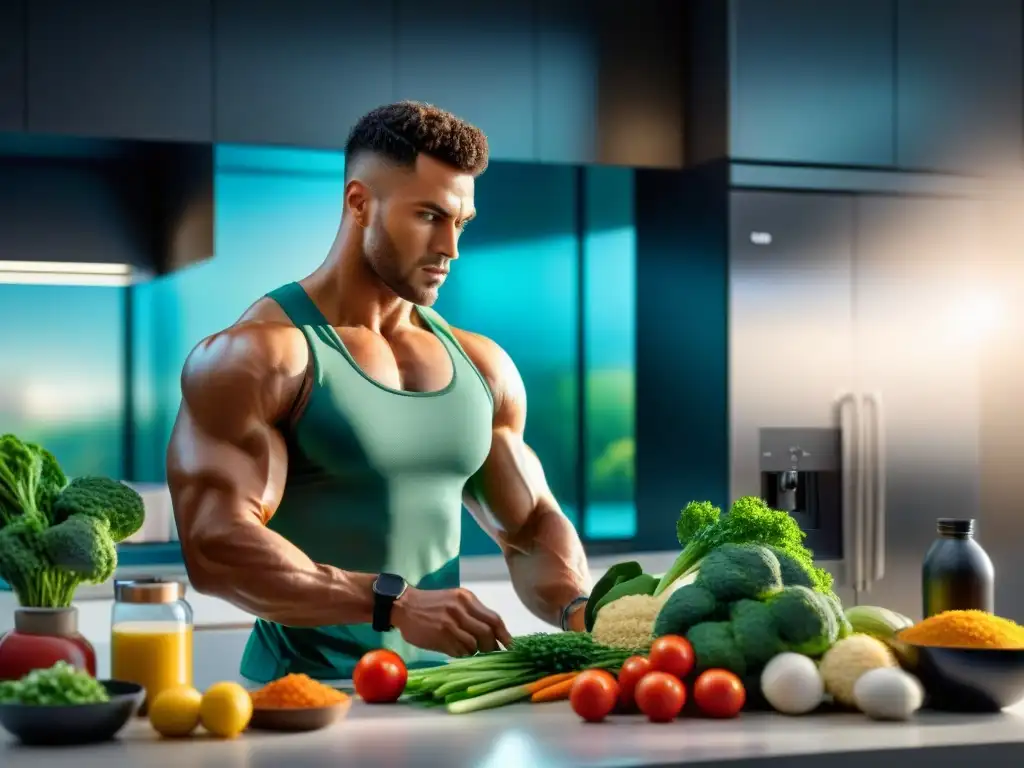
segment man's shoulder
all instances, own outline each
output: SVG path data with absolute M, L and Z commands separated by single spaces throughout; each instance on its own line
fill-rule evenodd
M 485 375 L 491 374 L 500 375 L 503 359 L 508 357 L 507 353 L 493 340 L 482 334 L 450 326 L 451 333 L 473 363 Z
M 266 386 L 282 380 L 301 379 L 308 364 L 308 348 L 301 331 L 289 322 L 284 322 L 271 318 L 243 317 L 233 324 L 202 339 L 189 354 L 182 372 L 183 386 L 190 388 L 260 386 Z
M 234 325 L 239 325 L 249 323 L 264 323 L 284 325 L 294 327 L 290 319 L 278 302 L 268 296 L 263 296 L 255 301 L 244 311 Z
M 518 394 L 523 387 L 521 377 L 510 355 L 496 342 L 487 336 L 451 326 L 451 333 L 463 349 L 469 359 L 487 382 L 496 399 L 507 394 Z

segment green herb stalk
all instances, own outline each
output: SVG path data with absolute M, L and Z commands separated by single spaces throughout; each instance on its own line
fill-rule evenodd
M 451 714 L 462 714 L 514 702 L 529 697 L 528 685 L 551 675 L 597 668 L 617 672 L 625 660 L 636 651 L 607 647 L 595 642 L 589 634 L 568 632 L 548 634 L 542 633 L 516 637 L 508 649 L 454 660 L 442 666 L 410 671 L 405 693 L 412 702 L 432 706 L 446 706 Z

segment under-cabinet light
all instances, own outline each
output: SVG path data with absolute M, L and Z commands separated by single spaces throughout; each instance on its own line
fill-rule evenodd
M 128 286 L 132 280 L 132 268 L 125 264 L 98 263 L 50 262 L 16 261 L 0 261 L 0 284 L 104 286 Z

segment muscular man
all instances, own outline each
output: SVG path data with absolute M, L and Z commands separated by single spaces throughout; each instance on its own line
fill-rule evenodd
M 254 303 L 235 325 L 202 341 L 189 356 L 181 378 L 183 399 L 168 451 L 168 479 L 189 579 L 198 591 L 224 598 L 258 617 L 242 661 L 242 676 L 262 683 L 293 671 L 324 679 L 348 678 L 359 655 L 372 648 L 391 647 L 413 667 L 495 648 L 511 640 L 502 619 L 459 585 L 460 520 L 463 503 L 502 548 L 516 593 L 531 612 L 556 627 L 579 629 L 590 577 L 579 537 L 554 500 L 536 456 L 524 443 L 526 400 L 522 378 L 505 352 L 490 339 L 449 326 L 431 307 L 459 254 L 457 242 L 474 215 L 474 182 L 488 164 L 487 140 L 478 129 L 435 107 L 405 102 L 376 109 L 357 122 L 347 142 L 342 224 L 325 262 L 308 277 L 274 290 Z

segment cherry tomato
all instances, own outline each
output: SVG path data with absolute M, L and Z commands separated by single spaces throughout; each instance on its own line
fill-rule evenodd
M 734 673 L 720 669 L 711 669 L 702 673 L 695 682 L 693 692 L 695 703 L 706 716 L 717 718 L 730 718 L 738 715 L 745 703 L 746 697 L 745 689 L 741 681 Z
M 634 691 L 637 684 L 651 669 L 651 665 L 648 659 L 642 656 L 632 656 L 623 663 L 618 676 L 618 683 L 620 688 L 619 707 L 624 712 L 632 711 L 635 706 L 635 700 Z
M 675 676 L 666 672 L 653 671 L 648 673 L 637 683 L 634 695 L 638 706 L 642 713 L 646 715 L 651 722 L 663 723 L 672 721 L 681 711 L 686 701 L 686 690 L 682 682 Z
M 683 636 L 667 635 L 658 638 L 653 642 L 648 655 L 652 670 L 664 672 L 671 674 L 683 681 L 692 670 L 695 663 L 695 655 L 691 645 Z
M 389 703 L 397 701 L 405 689 L 407 678 L 407 669 L 401 658 L 394 652 L 387 650 L 374 650 L 363 655 L 355 667 L 353 674 L 353 683 L 357 694 L 367 703 Z
M 603 670 L 588 670 L 581 673 L 574 681 L 570 691 L 570 703 L 575 713 L 587 722 L 600 722 L 613 711 L 619 696 L 619 685 L 611 674 Z

